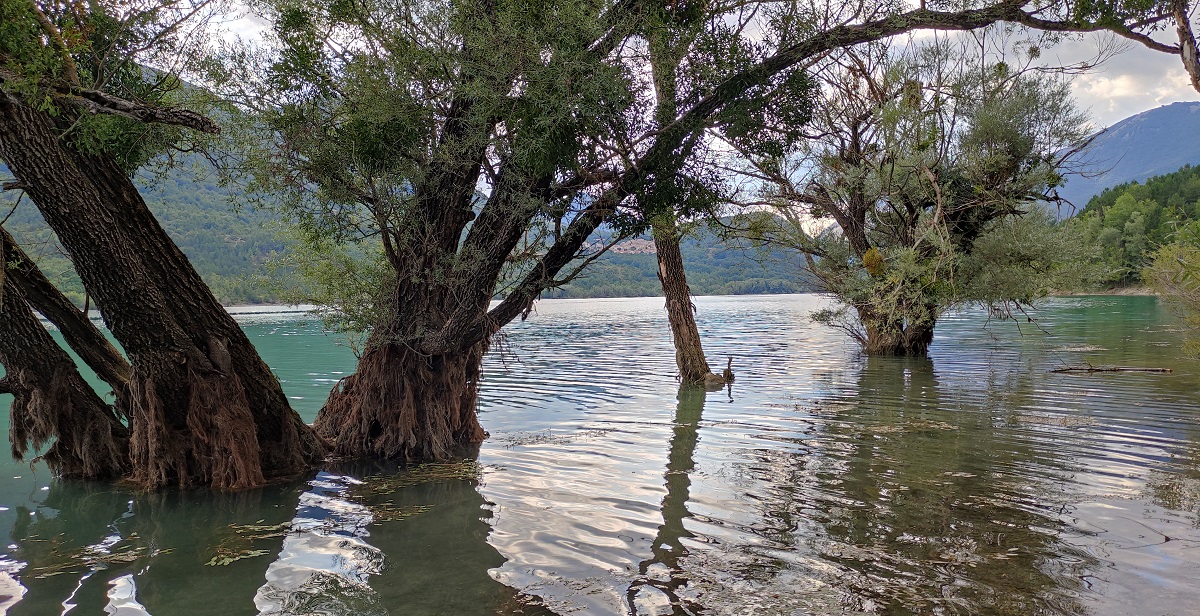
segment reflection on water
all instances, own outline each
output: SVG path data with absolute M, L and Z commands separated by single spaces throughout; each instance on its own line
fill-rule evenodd
M 0 557 L 0 606 L 12 614 L 627 614 L 1184 614 L 1200 599 L 1200 365 L 1180 355 L 1177 324 L 1148 298 L 1069 298 L 1052 300 L 1036 314 L 1037 324 L 987 323 L 984 314 L 968 310 L 945 319 L 927 360 L 860 357 L 840 335 L 807 322 L 817 298 L 787 297 L 699 298 L 701 324 L 712 360 L 733 356 L 737 384 L 716 393 L 678 387 L 660 299 L 542 302 L 535 317 L 515 327 L 489 362 L 481 403 L 482 422 L 492 435 L 473 463 L 401 470 L 384 466 L 330 466 L 301 483 L 236 494 L 182 492 L 148 495 L 97 484 L 49 481 L 43 467 L 0 464 L 0 526 L 11 539 Z M 311 420 L 331 384 L 354 368 L 351 354 L 304 319 L 258 315 L 247 331 L 275 370 L 296 407 Z M 1088 363 L 1174 368 L 1171 374 L 1051 375 L 1051 368 Z

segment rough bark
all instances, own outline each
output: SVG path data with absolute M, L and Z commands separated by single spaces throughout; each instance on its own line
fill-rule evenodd
M 1180 43 L 1180 56 L 1186 72 L 1194 89 L 1200 92 L 1200 54 L 1197 49 L 1197 45 L 1190 21 L 1190 9 L 1188 0 L 1172 0 L 1171 7 Z
M 7 274 L 22 291 L 30 305 L 58 328 L 67 343 L 96 374 L 109 385 L 118 396 L 122 396 L 129 383 L 131 367 L 124 357 L 83 312 L 79 311 L 45 276 L 33 261 L 20 247 L 6 230 L 0 227 L 0 260 L 8 264 Z
M 676 358 L 680 380 L 684 385 L 724 379 L 713 374 L 705 358 L 695 318 L 695 308 L 687 282 L 681 253 L 679 233 L 673 217 L 653 226 L 653 236 L 657 254 L 658 276 L 662 286 L 670 328 L 676 353 Z
M 882 314 L 871 308 L 858 307 L 857 310 L 864 335 L 860 341 L 864 353 L 871 356 L 900 356 L 923 357 L 928 356 L 928 349 L 933 339 L 936 317 L 933 307 L 925 307 L 916 311 L 911 315 Z
M 278 382 L 239 327 L 219 303 L 149 211 L 133 184 L 110 157 L 83 154 L 64 144 L 52 119 L 10 95 L 0 97 L 0 154 L 64 246 L 108 326 L 128 354 L 132 368 L 130 387 L 132 478 L 143 486 L 206 485 L 229 490 L 260 485 L 267 479 L 299 473 L 324 454 L 323 442 L 290 408 Z
M 463 352 L 425 355 L 401 343 L 383 342 L 370 345 L 359 361 L 355 374 L 345 378 L 335 387 L 314 424 L 317 432 L 331 443 L 334 455 L 412 461 L 443 461 L 460 457 L 464 448 L 482 442 L 487 435 L 478 421 L 476 405 L 482 360 L 487 344 L 483 343 Z
M 72 359 L 53 339 L 35 316 L 11 275 L 5 279 L 0 308 L 0 362 L 7 372 L 0 390 L 15 395 L 10 410 L 10 439 L 13 458 L 23 459 L 29 451 L 49 446 L 40 457 L 57 475 L 79 478 L 105 478 L 121 476 L 129 470 L 129 432 L 112 408 L 103 401 L 80 376 Z

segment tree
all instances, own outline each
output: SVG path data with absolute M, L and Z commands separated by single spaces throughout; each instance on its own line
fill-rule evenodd
M 825 81 L 810 138 L 799 155 L 788 159 L 753 158 L 753 175 L 767 182 L 765 198 L 779 215 L 756 216 L 807 257 L 807 272 L 839 305 L 814 315 L 817 320 L 845 329 L 869 355 L 926 355 L 938 317 L 946 310 L 965 301 L 981 301 L 1003 314 L 1060 285 L 1072 251 L 1066 237 L 1056 238 L 1050 218 L 1037 203 L 1054 199 L 1050 191 L 1062 182 L 1058 166 L 1084 139 L 1083 116 L 1072 107 L 1065 82 L 1039 71 L 1018 69 L 991 54 L 986 34 L 973 39 L 982 51 L 974 55 L 965 43 L 942 41 L 899 52 L 883 46 L 849 49 L 831 59 L 819 73 Z
M 188 24 L 207 4 L 77 4 L 2 2 L 0 12 L 0 156 L 17 179 L 9 187 L 23 190 L 36 205 L 66 250 L 109 327 L 128 354 L 131 366 L 128 391 L 117 395 L 128 404 L 131 478 L 147 487 L 202 484 L 226 489 L 261 485 L 267 478 L 298 473 L 323 455 L 323 444 L 291 409 L 277 381 L 233 319 L 222 308 L 182 254 L 157 223 L 131 181 L 130 174 L 167 145 L 178 143 L 188 129 L 216 133 L 216 125 L 200 114 L 170 104 L 186 91 L 172 74 L 147 69 L 140 61 L 169 66 L 195 54 Z
M 673 185 L 679 169 L 707 148 L 709 135 L 760 140 L 779 127 L 776 102 L 804 80 L 806 67 L 833 50 L 920 29 L 970 30 L 1005 20 L 1067 30 L 1125 29 L 1119 24 L 1080 24 L 1061 13 L 1052 22 L 1041 7 L 1010 1 L 957 10 L 903 10 L 863 3 L 809 7 L 797 3 L 698 5 L 711 45 L 671 48 L 688 77 L 678 83 L 677 110 L 666 125 L 654 121 L 654 84 L 647 78 L 646 13 L 639 1 L 465 2 L 318 3 L 305 0 L 278 0 L 267 7 L 274 28 L 265 47 L 236 49 L 213 79 L 234 102 L 260 113 L 245 142 L 262 148 L 247 155 L 263 187 L 289 191 L 287 207 L 312 237 L 377 244 L 390 270 L 380 302 L 356 373 L 335 386 L 315 425 L 341 455 L 418 459 L 451 458 L 456 448 L 485 437 L 474 410 L 482 361 L 491 337 L 513 319 L 528 314 L 540 293 L 572 278 L 604 249 L 587 250 L 594 231 L 606 224 L 621 234 L 645 230 L 653 221 L 654 192 Z
M 129 469 L 128 446 L 129 432 L 114 409 L 103 401 L 79 374 L 73 361 L 55 342 L 36 317 L 27 300 L 25 289 L 37 290 L 37 285 L 29 283 L 39 275 L 20 260 L 19 248 L 0 227 L 0 363 L 5 366 L 6 374 L 0 381 L 0 392 L 15 396 L 10 413 L 10 436 L 13 458 L 22 459 L 29 450 L 51 445 L 41 456 L 55 473 L 68 477 L 105 478 L 120 476 Z M 107 377 L 120 379 L 120 364 L 114 361 Z M 78 342 L 80 328 L 74 327 L 65 335 Z M 66 324 L 72 324 L 78 313 L 73 311 L 74 315 L 61 319 Z
M 1200 329 L 1200 246 L 1200 235 L 1194 228 L 1174 242 L 1161 247 L 1153 253 L 1152 260 L 1143 273 L 1143 277 L 1174 309 L 1178 311 L 1192 329 L 1188 342 L 1188 349 L 1194 353 L 1200 350 L 1200 342 L 1195 337 L 1195 332 Z

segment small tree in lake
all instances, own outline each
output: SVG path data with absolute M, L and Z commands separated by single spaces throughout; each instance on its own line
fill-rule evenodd
M 799 249 L 807 259 L 807 270 L 818 289 L 834 297 L 838 305 L 813 315 L 816 320 L 844 329 L 871 355 L 925 355 L 942 312 L 963 302 L 983 302 L 1002 314 L 1066 283 L 1075 266 L 1071 239 L 1054 229 L 1052 217 L 1042 209 L 1062 180 L 1059 166 L 1087 134 L 1083 115 L 1072 106 L 1066 84 L 1058 76 L 1026 68 L 1020 70 L 996 58 L 987 36 L 979 35 L 975 54 L 963 43 L 938 42 L 901 53 L 882 47 L 845 50 L 817 71 L 823 81 L 819 111 L 801 155 L 788 159 L 754 159 L 752 174 L 766 182 L 766 200 L 774 207 L 772 215 L 755 214 L 759 225 L 775 226 L 771 237 Z

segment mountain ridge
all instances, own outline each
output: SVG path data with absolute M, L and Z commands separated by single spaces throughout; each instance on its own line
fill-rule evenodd
M 1200 102 L 1176 102 L 1127 117 L 1096 135 L 1088 147 L 1068 160 L 1068 166 L 1073 172 L 1068 174 L 1065 186 L 1058 190 L 1059 195 L 1070 203 L 1066 211 L 1060 212 L 1060 218 L 1078 213 L 1087 205 L 1088 201 L 1108 188 L 1134 181 L 1142 182 L 1151 177 L 1172 173 L 1189 164 L 1200 164 L 1200 139 L 1186 137 L 1200 135 Z

